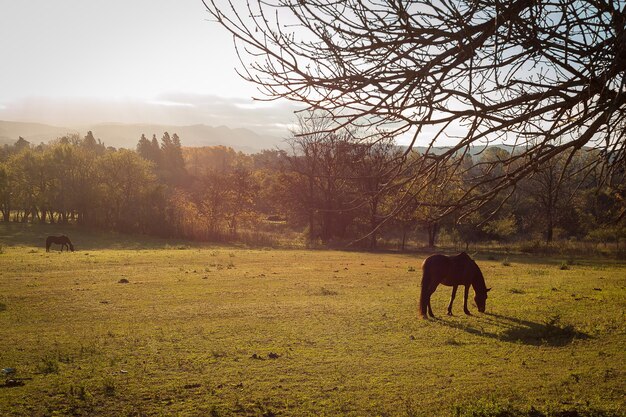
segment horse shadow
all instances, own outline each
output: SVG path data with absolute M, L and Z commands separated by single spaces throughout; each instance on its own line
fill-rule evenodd
M 543 323 L 535 322 L 493 313 L 484 313 L 482 321 L 497 326 L 500 330 L 496 332 L 485 330 L 475 326 L 474 322 L 465 322 L 453 321 L 447 318 L 436 318 L 436 322 L 449 327 L 461 330 L 476 336 L 486 337 L 505 342 L 536 346 L 562 347 L 570 344 L 575 340 L 582 340 L 591 339 L 590 335 L 575 329 L 575 327 L 569 324 L 565 325 L 561 324 L 558 316 L 552 317 Z

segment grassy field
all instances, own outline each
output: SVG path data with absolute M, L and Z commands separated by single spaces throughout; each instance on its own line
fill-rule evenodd
M 417 303 L 423 254 L 394 254 L 215 247 L 179 242 L 70 231 L 77 250 L 73 253 L 45 252 L 42 237 L 59 231 L 56 227 L 0 225 L 0 368 L 15 368 L 17 385 L 0 387 L 0 416 L 102 415 L 107 416 L 305 416 L 312 415 L 395 416 L 626 416 L 626 263 L 602 260 L 533 258 L 509 256 L 507 261 L 474 254 L 491 290 L 486 314 L 462 315 L 462 298 L 457 297 L 454 317 L 444 315 L 451 289 L 440 286 L 432 301 L 437 320 L 418 320 Z

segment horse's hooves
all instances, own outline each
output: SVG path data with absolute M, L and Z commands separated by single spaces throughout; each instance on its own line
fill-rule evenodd
M 449 316 L 453 316 L 452 312 L 450 311 L 448 311 L 447 314 Z
M 472 315 L 470 311 L 468 310 L 463 312 L 467 315 L 471 315 L 470 316 Z

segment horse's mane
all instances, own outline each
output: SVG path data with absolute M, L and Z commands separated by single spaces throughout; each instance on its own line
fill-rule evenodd
M 483 292 L 487 292 L 487 289 L 484 277 L 481 270 L 475 261 L 465 252 L 461 252 L 457 257 L 459 259 L 463 262 L 467 263 L 469 267 L 474 269 L 475 275 L 474 283 L 473 283 L 475 290 Z
M 487 289 L 484 277 L 481 270 L 480 269 L 476 263 L 474 262 L 475 268 L 476 266 L 477 275 L 477 279 L 475 280 L 476 286 L 475 288 L 479 289 L 481 291 L 487 292 Z

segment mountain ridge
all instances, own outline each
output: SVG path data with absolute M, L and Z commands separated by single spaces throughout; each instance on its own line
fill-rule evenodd
M 242 152 L 251 154 L 270 149 L 282 149 L 286 148 L 284 139 L 274 136 L 260 134 L 249 129 L 240 127 L 232 128 L 224 125 L 210 126 L 202 124 L 180 125 L 174 125 L 146 123 L 103 122 L 85 126 L 63 127 L 34 122 L 28 122 L 6 121 L 0 120 L 0 144 L 14 144 L 20 136 L 35 145 L 47 142 L 69 134 L 77 134 L 83 137 L 88 131 L 92 131 L 95 138 L 103 141 L 106 146 L 134 149 L 142 134 L 151 140 L 153 133 L 159 140 L 165 131 L 171 135 L 175 133 L 179 136 L 183 147 L 227 146 Z M 485 146 L 473 146 L 468 154 L 475 157 L 485 151 Z M 451 146 L 438 146 L 430 149 L 431 153 L 437 155 L 449 150 Z M 510 152 L 514 149 L 511 145 L 500 144 L 494 144 L 486 147 L 498 147 Z M 422 153 L 426 151 L 429 147 L 416 145 L 413 150 Z M 398 145 L 402 150 L 407 148 L 403 145 Z
M 253 153 L 266 149 L 281 147 L 283 139 L 273 136 L 260 134 L 246 128 L 232 128 L 222 125 L 215 127 L 202 124 L 186 125 L 171 125 L 148 123 L 129 123 L 106 122 L 83 126 L 64 127 L 32 122 L 5 121 L 0 119 L 0 144 L 13 144 L 20 136 L 34 144 L 45 143 L 68 134 L 78 134 L 83 137 L 88 131 L 92 131 L 95 138 L 102 140 L 107 146 L 134 149 L 140 137 L 144 134 L 150 139 L 154 133 L 159 140 L 165 131 L 171 134 L 177 133 L 181 140 L 182 144 L 187 147 L 208 146 L 228 146 L 238 151 Z

